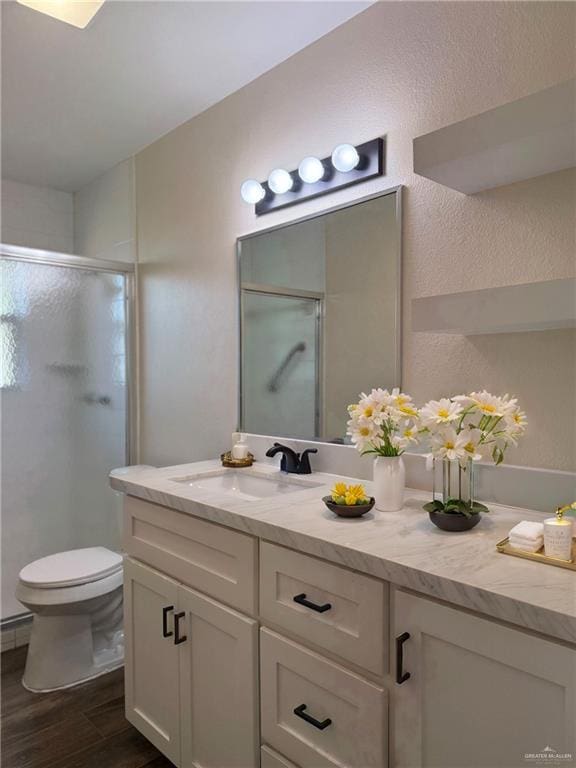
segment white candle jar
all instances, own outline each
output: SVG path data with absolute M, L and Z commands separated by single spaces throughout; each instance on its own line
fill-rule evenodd
M 568 561 L 572 560 L 572 548 L 573 528 L 572 521 L 568 519 L 564 519 L 560 514 L 553 518 L 549 518 L 544 521 L 544 547 L 545 555 L 551 557 Z

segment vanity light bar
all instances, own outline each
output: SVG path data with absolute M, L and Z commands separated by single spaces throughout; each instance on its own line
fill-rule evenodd
M 241 195 L 244 201 L 255 206 L 255 212 L 257 216 L 307 200 L 384 174 L 384 139 L 378 138 L 357 146 L 349 144 L 339 144 L 329 157 L 321 159 L 311 156 L 304 158 L 297 169 L 290 172 L 281 168 L 276 168 L 270 172 L 267 182 L 260 182 L 254 179 L 248 179 L 241 185 Z

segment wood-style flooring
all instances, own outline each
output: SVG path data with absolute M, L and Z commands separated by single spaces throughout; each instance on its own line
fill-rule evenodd
M 124 698 L 123 669 L 112 672 L 86 684 L 70 689 L 47 694 L 33 694 L 20 685 L 28 647 L 22 647 L 1 654 L 1 768 L 174 768 L 172 764 L 124 718 Z

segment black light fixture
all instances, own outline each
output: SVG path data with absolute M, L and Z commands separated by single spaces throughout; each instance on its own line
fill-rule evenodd
M 329 156 L 322 159 L 311 156 L 305 157 L 299 165 L 298 169 L 290 172 L 282 168 L 273 169 L 264 183 L 253 179 L 246 180 L 241 187 L 241 195 L 244 201 L 255 206 L 255 215 L 262 215 L 281 208 L 383 175 L 384 171 L 384 139 L 378 138 L 356 146 L 349 144 L 339 144 Z

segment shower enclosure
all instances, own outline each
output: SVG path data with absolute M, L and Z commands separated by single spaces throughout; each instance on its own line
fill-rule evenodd
M 240 406 L 242 429 L 249 433 L 316 438 L 321 435 L 320 390 L 322 350 L 322 318 L 323 294 L 275 288 L 271 286 L 246 287 L 241 288 L 242 348 L 241 360 L 242 394 Z
M 23 606 L 13 597 L 20 569 L 33 560 L 60 551 L 99 545 L 118 550 L 120 546 L 120 500 L 109 487 L 107 476 L 112 468 L 130 463 L 130 337 L 133 266 L 2 245 L 0 256 L 0 349 L 2 561 L 2 621 L 26 612 Z

